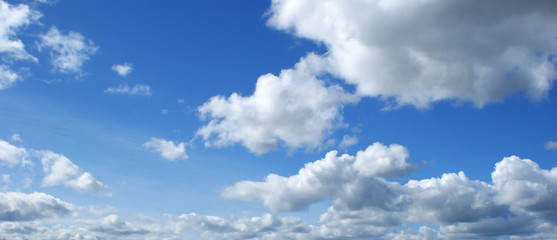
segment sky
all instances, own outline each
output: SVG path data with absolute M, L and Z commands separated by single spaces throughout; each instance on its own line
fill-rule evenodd
M 0 0 L 0 239 L 431 239 L 557 239 L 557 94 L 553 87 L 557 78 L 557 1 L 492 0 L 420 1 L 395 0 L 141 1 Z

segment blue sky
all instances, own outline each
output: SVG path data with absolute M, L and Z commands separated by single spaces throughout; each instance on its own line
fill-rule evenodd
M 552 1 L 428 1 L 306 1 L 284 0 L 262 1 L 175 1 L 164 3 L 149 1 L 0 1 L 0 234 L 8 238 L 51 239 L 469 239 L 555 239 L 557 208 L 557 127 L 557 97 L 553 88 L 557 75 L 556 4 Z

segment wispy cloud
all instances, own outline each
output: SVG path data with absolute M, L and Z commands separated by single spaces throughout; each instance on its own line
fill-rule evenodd
M 130 88 L 127 84 L 122 84 L 116 87 L 110 87 L 104 91 L 107 93 L 118 94 L 127 95 L 148 96 L 152 95 L 151 89 L 149 85 L 139 84 L 137 84 Z
M 39 44 L 39 50 L 47 48 L 51 50 L 51 62 L 55 69 L 56 70 L 63 73 L 82 73 L 82 67 L 85 61 L 89 60 L 91 55 L 97 51 L 98 47 L 94 45 L 92 41 L 87 39 L 79 33 L 70 31 L 67 35 L 62 33 L 55 27 L 52 27 L 47 33 L 39 36 L 41 40 Z

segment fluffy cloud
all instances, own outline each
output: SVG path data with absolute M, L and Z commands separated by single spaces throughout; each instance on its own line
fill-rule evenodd
M 92 192 L 96 192 L 101 191 L 104 185 L 93 177 L 89 172 L 83 172 L 65 156 L 50 151 L 45 150 L 36 152 L 40 156 L 43 169 L 46 175 L 43 180 L 43 186 L 53 186 L 62 184 L 77 190 L 84 190 Z
M 491 102 L 500 101 L 506 96 L 522 91 L 535 100 L 545 97 L 556 78 L 557 30 L 553 27 L 557 21 L 554 10 L 557 6 L 556 1 L 539 1 L 532 3 L 518 0 L 514 1 L 403 1 L 309 0 L 305 1 L 289 0 L 273 0 L 270 12 L 269 25 L 324 44 L 329 51 L 321 57 L 329 72 L 356 86 L 358 95 L 376 97 L 394 101 L 398 105 L 410 104 L 419 107 L 427 107 L 432 102 L 449 99 L 472 102 L 479 107 Z
M 27 151 L 23 148 L 17 147 L 5 141 L 1 140 L 0 141 L 0 164 L 4 166 L 4 164 L 9 166 L 12 167 L 19 164 L 20 165 L 24 165 L 29 163 L 30 162 L 26 159 L 28 155 Z
M 545 233 L 549 236 L 555 236 L 555 231 L 550 229 L 555 226 L 554 218 L 557 217 L 557 205 L 554 200 L 557 196 L 557 168 L 546 170 L 542 169 L 533 161 L 512 156 L 497 163 L 492 174 L 493 184 L 470 179 L 463 173 L 447 173 L 438 178 L 418 180 L 410 180 L 404 185 L 386 180 L 385 177 L 399 176 L 413 168 L 406 160 L 408 156 L 407 150 L 399 145 L 384 146 L 378 142 L 363 151 L 358 152 L 355 157 L 345 154 L 339 157 L 335 151 L 329 152 L 323 159 L 308 163 L 295 175 L 288 177 L 271 174 L 262 182 L 241 181 L 225 189 L 221 195 L 227 198 L 249 201 L 259 201 L 272 212 L 279 212 L 300 210 L 327 197 L 334 203 L 319 219 L 319 225 L 312 230 L 313 237 L 344 238 L 348 237 L 361 238 L 367 237 L 378 238 L 389 236 L 401 239 L 410 239 L 420 236 L 430 239 L 457 239 L 482 238 L 507 235 L 522 236 Z M 393 232 L 393 230 L 411 223 L 420 226 L 438 225 L 439 231 L 428 228 L 417 230 L 408 229 L 401 232 Z
M 320 60 L 317 56 L 311 55 L 301 60 L 293 69 L 282 70 L 279 76 L 269 74 L 261 76 L 257 82 L 255 92 L 250 96 L 245 97 L 234 93 L 227 98 L 222 96 L 215 96 L 198 108 L 201 118 L 210 122 L 198 130 L 195 135 L 202 137 L 206 146 L 215 146 L 220 147 L 240 143 L 246 147 L 252 152 L 262 154 L 276 149 L 279 143 L 283 143 L 286 147 L 293 148 L 305 147 L 312 148 L 317 148 L 322 145 L 325 138 L 331 130 L 339 126 L 343 122 L 340 113 L 342 105 L 357 101 L 355 97 L 347 93 L 340 87 L 336 85 L 328 85 L 315 77 L 321 72 Z
M 185 143 L 183 142 L 176 144 L 172 141 L 168 141 L 164 139 L 161 139 L 153 137 L 150 141 L 144 143 L 143 146 L 144 148 L 151 149 L 159 153 L 161 157 L 172 161 L 180 159 L 187 159 L 185 148 Z
M 342 140 L 341 141 L 338 148 L 345 149 L 358 143 L 359 140 L 357 136 L 354 136 L 344 135 Z
M 38 60 L 27 52 L 22 41 L 16 37 L 18 30 L 38 20 L 41 14 L 30 9 L 28 5 L 22 4 L 17 5 L 12 5 L 4 1 L 0 1 L 0 52 L 3 60 L 31 60 L 36 62 Z
M 82 72 L 81 68 L 85 61 L 89 60 L 90 56 L 97 51 L 97 46 L 95 46 L 91 40 L 88 40 L 80 34 L 76 32 L 70 32 L 66 34 L 61 33 L 56 27 L 52 27 L 45 35 L 39 35 L 41 41 L 39 44 L 39 49 L 46 48 L 51 49 L 51 63 L 57 71 L 64 73 L 80 73 Z
M 132 64 L 128 63 L 123 63 L 125 64 L 117 64 L 112 66 L 112 70 L 118 73 L 118 75 L 123 76 L 125 76 L 130 73 L 133 69 Z
M 128 95 L 148 96 L 152 96 L 150 85 L 138 84 L 134 85 L 131 89 L 127 84 L 122 84 L 117 87 L 110 87 L 104 91 L 107 93 L 117 94 Z
M 400 176 L 413 169 L 413 165 L 407 162 L 408 153 L 405 147 L 395 144 L 388 146 L 375 142 L 364 151 L 359 151 L 354 157 L 347 154 L 337 157 L 337 151 L 332 151 L 326 154 L 325 158 L 314 162 L 307 163 L 297 174 L 287 178 L 273 174 L 268 175 L 264 182 L 257 182 L 245 181 L 239 182 L 223 191 L 222 196 L 226 198 L 250 201 L 258 200 L 263 202 L 263 205 L 273 212 L 302 210 L 312 203 L 320 201 L 327 197 L 331 197 L 334 202 L 352 208 L 358 208 L 364 205 L 377 204 L 387 207 L 396 203 L 392 197 L 396 196 L 400 187 L 395 183 L 388 182 L 379 177 L 393 177 Z
M 43 218 L 59 217 L 67 214 L 71 212 L 73 208 L 73 206 L 59 199 L 47 194 L 34 192 L 35 193 L 28 194 L 17 192 L 9 192 L 5 193 L 0 193 L 0 221 L 28 221 Z

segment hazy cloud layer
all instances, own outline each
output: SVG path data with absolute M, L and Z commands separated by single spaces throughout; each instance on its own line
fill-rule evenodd
M 553 1 L 471 1 L 402 1 L 310 0 L 306 1 L 288 0 L 273 0 L 270 12 L 269 25 L 305 38 L 324 43 L 328 50 L 322 57 L 327 70 L 357 87 L 357 92 L 362 96 L 380 97 L 386 100 L 393 99 L 396 105 L 410 104 L 419 107 L 427 107 L 433 102 L 447 99 L 472 102 L 477 106 L 502 100 L 506 96 L 522 91 L 535 100 L 545 97 L 556 77 L 557 30 L 553 27 L 557 21 L 557 2 Z
M 208 124 L 199 129 L 195 135 L 202 137 L 206 146 L 213 146 L 220 147 L 240 143 L 254 153 L 261 154 L 277 149 L 280 143 L 289 148 L 317 148 L 321 146 L 330 132 L 342 123 L 341 111 L 344 104 L 355 102 L 357 98 L 349 94 L 337 85 L 329 85 L 315 77 L 321 72 L 318 56 L 311 55 L 301 60 L 293 69 L 282 70 L 279 76 L 269 74 L 261 76 L 257 82 L 255 91 L 252 95 L 244 97 L 234 93 L 227 98 L 222 96 L 215 96 L 198 108 L 203 120 L 209 120 Z
M 160 154 L 162 158 L 172 161 L 182 159 L 187 159 L 188 157 L 186 153 L 185 144 L 184 142 L 179 142 L 181 143 L 176 144 L 172 141 L 170 141 L 153 137 L 149 141 L 144 143 L 143 146 L 144 148 L 153 150 Z

